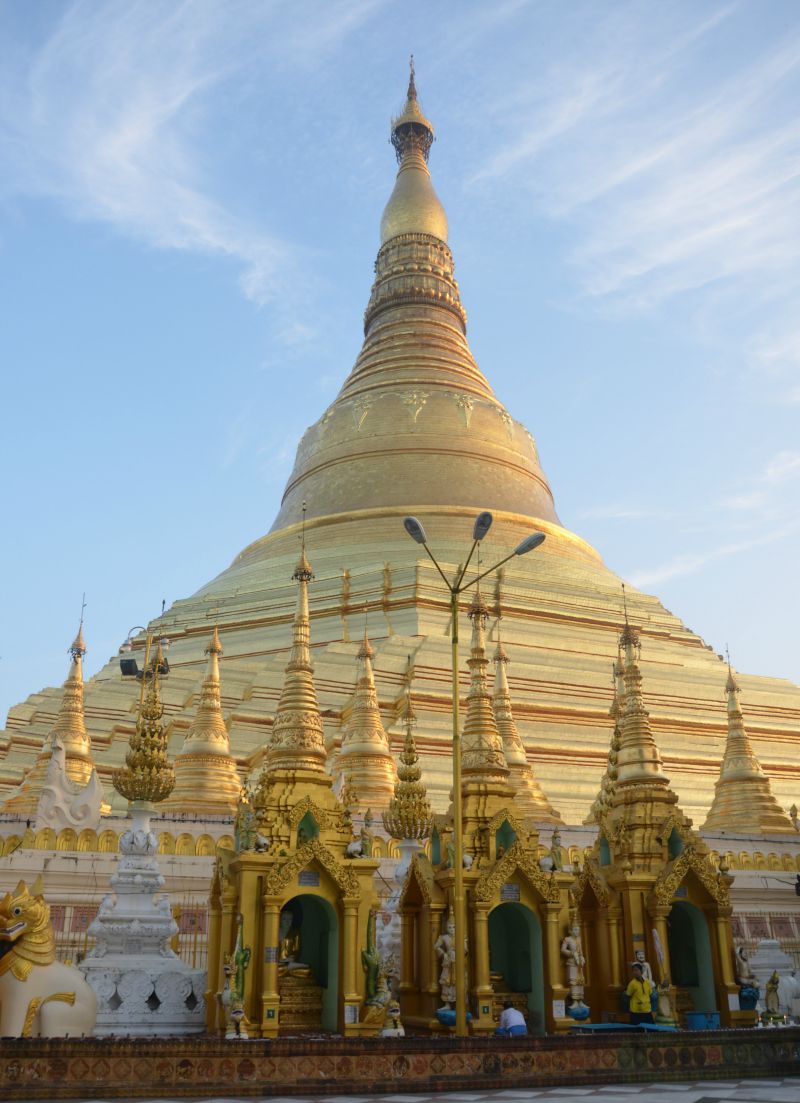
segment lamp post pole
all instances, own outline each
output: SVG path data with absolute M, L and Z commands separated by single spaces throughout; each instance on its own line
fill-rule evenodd
M 466 907 L 463 872 L 463 829 L 461 783 L 462 760 L 459 710 L 459 595 L 515 556 L 523 555 L 541 545 L 546 535 L 538 532 L 527 537 L 507 556 L 465 584 L 463 580 L 476 548 L 488 532 L 493 522 L 492 514 L 485 510 L 476 519 L 473 531 L 473 544 L 464 566 L 453 583 L 448 579 L 429 547 L 424 529 L 417 517 L 404 518 L 404 526 L 408 534 L 425 549 L 450 593 L 451 627 L 451 639 L 453 786 L 453 863 L 454 867 L 453 904 L 454 936 L 455 940 L 454 983 L 456 998 L 456 1015 L 455 1032 L 457 1036 L 467 1036 L 466 977 L 466 960 L 465 947 L 467 932 Z

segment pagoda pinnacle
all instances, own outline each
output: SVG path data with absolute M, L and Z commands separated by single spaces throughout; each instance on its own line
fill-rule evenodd
M 77 634 L 68 650 L 71 660 L 70 668 L 63 686 L 63 694 L 55 722 L 33 766 L 23 780 L 19 788 L 5 803 L 3 810 L 18 813 L 33 813 L 37 808 L 53 748 L 58 742 L 63 746 L 65 771 L 69 780 L 84 786 L 90 779 L 94 769 L 91 750 L 91 742 L 85 726 L 84 707 L 84 689 L 82 663 L 86 650 L 81 621 Z
M 493 699 L 494 713 L 509 771 L 509 783 L 514 794 L 515 807 L 519 807 L 522 816 L 538 822 L 562 823 L 562 819 L 548 802 L 535 777 L 515 722 L 507 676 L 508 657 L 501 640 L 498 626 L 498 643 L 494 654 L 495 672 L 495 683 Z
M 381 244 L 401 234 L 422 233 L 446 242 L 448 229 L 446 214 L 433 188 L 427 165 L 430 149 L 434 139 L 434 127 L 422 112 L 417 96 L 414 65 L 412 56 L 407 98 L 402 112 L 392 120 L 390 140 L 395 150 L 399 164 L 398 175 L 394 190 L 384 211 L 381 221 Z
M 351 714 L 345 731 L 336 766 L 358 812 L 368 809 L 380 815 L 388 806 L 392 797 L 396 780 L 396 769 L 380 714 L 372 664 L 374 653 L 369 641 L 365 623 L 364 637 L 357 653 L 357 676 Z
M 292 577 L 298 584 L 297 604 L 293 625 L 293 640 L 267 756 L 267 771 L 284 769 L 308 771 L 327 777 L 325 770 L 326 754 L 323 735 L 323 727 L 313 679 L 313 666 L 310 653 L 310 624 L 308 598 L 308 583 L 313 577 L 303 541 L 300 557 Z
M 621 724 L 624 707 L 624 681 L 623 674 L 624 666 L 621 648 L 618 644 L 618 659 L 612 666 L 612 684 L 614 688 L 614 694 L 609 714 L 613 721 L 613 729 L 606 769 L 602 777 L 599 792 L 583 824 L 600 823 L 610 806 L 618 778 L 618 761 L 621 733 Z
M 725 750 L 712 804 L 702 829 L 761 834 L 794 834 L 794 828 L 790 819 L 780 807 L 772 792 L 770 782 L 753 751 L 745 728 L 740 703 L 740 689 L 729 664 L 726 685 L 728 730 Z
M 509 772 L 487 682 L 487 669 L 489 664 L 485 646 L 485 628 L 489 612 L 478 589 L 468 613 L 472 625 L 471 651 L 468 663 L 471 675 L 471 682 L 467 700 L 467 709 L 462 741 L 462 773 L 464 789 L 468 789 L 471 783 L 483 783 L 507 789 Z
M 433 823 L 433 815 L 423 781 L 414 736 L 416 718 L 413 708 L 409 684 L 403 714 L 405 725 L 404 745 L 397 770 L 398 779 L 394 789 L 394 794 L 387 810 L 383 815 L 384 829 L 396 840 L 422 840 L 430 834 Z
M 235 813 L 241 785 L 235 762 L 230 753 L 229 737 L 221 711 L 219 658 L 223 653 L 216 625 L 206 651 L 208 662 L 200 693 L 200 699 L 195 717 L 189 726 L 183 746 L 174 763 L 176 781 L 174 790 L 165 803 L 165 808 L 174 811 L 200 811 L 211 814 L 227 815 Z
M 642 678 L 638 663 L 639 636 L 635 628 L 628 623 L 626 613 L 626 622 L 620 637 L 620 643 L 624 656 L 623 678 L 625 698 L 620 727 L 620 743 L 618 757 L 618 780 L 615 795 L 626 786 L 641 784 L 655 784 L 667 789 L 670 781 L 663 773 L 660 755 L 650 726 L 649 715 L 644 706 L 642 690 Z

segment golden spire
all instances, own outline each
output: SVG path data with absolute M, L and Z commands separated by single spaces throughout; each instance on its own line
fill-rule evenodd
M 394 794 L 387 810 L 383 815 L 384 827 L 388 834 L 398 840 L 420 840 L 429 836 L 433 825 L 433 815 L 424 784 L 421 778 L 421 769 L 414 738 L 416 719 L 413 708 L 409 681 L 403 713 L 405 724 L 405 738 L 397 773 L 398 779 L 394 789 Z
M 143 676 L 143 698 L 140 704 L 135 732 L 129 739 L 130 748 L 126 756 L 126 766 L 115 770 L 112 776 L 112 783 L 117 792 L 130 801 L 156 803 L 163 801 L 170 795 L 175 783 L 175 774 L 167 755 L 168 736 L 162 723 L 163 709 L 160 694 L 159 675 L 163 667 L 164 660 L 160 640 L 156 646 L 156 652 L 152 663 L 148 662 L 150 646 L 148 639 Z
M 645 783 L 668 788 L 669 780 L 663 773 L 660 755 L 650 726 L 649 715 L 644 706 L 642 690 L 642 678 L 638 663 L 639 637 L 637 630 L 628 623 L 626 610 L 624 627 L 620 637 L 620 644 L 624 654 L 623 678 L 625 699 L 620 728 L 620 742 L 618 756 L 618 776 L 616 794 L 626 786 Z
M 702 829 L 759 834 L 795 834 L 793 824 L 772 793 L 770 782 L 753 751 L 745 727 L 739 699 L 740 691 L 728 661 L 728 674 L 726 685 L 728 731 L 725 750 L 712 804 Z
M 471 682 L 467 700 L 466 718 L 462 738 L 462 774 L 465 789 L 471 782 L 490 783 L 507 788 L 509 773 L 487 683 L 487 669 L 489 664 L 485 648 L 485 627 L 489 613 L 478 589 L 468 612 L 472 625 L 471 653 L 468 662 L 471 675 Z
M 63 693 L 56 720 L 34 764 L 23 780 L 19 788 L 3 805 L 3 810 L 21 814 L 36 811 L 55 741 L 59 739 L 64 749 L 66 774 L 69 780 L 85 785 L 89 780 L 94 769 L 91 750 L 91 741 L 85 726 L 84 707 L 84 689 L 82 663 L 86 650 L 81 620 L 77 634 L 68 650 L 71 660 L 70 668 L 63 686 Z
M 495 683 L 493 699 L 493 709 L 509 772 L 509 783 L 514 794 L 515 808 L 519 808 L 521 816 L 540 822 L 564 822 L 548 802 L 536 779 L 515 723 L 507 675 L 508 657 L 501 640 L 498 618 L 498 643 L 494 654 L 495 670 Z
M 423 113 L 418 101 L 412 56 L 407 98 L 401 114 L 392 120 L 390 140 L 395 149 L 399 165 L 398 175 L 394 190 L 381 219 L 381 243 L 403 234 L 414 233 L 428 234 L 446 243 L 448 227 L 445 212 L 433 188 L 427 165 L 430 149 L 434 139 L 434 128 Z
M 273 728 L 266 764 L 268 772 L 283 769 L 310 771 L 328 777 L 325 771 L 326 755 L 322 722 L 313 679 L 313 666 L 310 653 L 310 624 L 308 598 L 308 583 L 314 577 L 306 555 L 304 529 L 300 557 L 292 577 L 298 584 L 298 595 L 293 627 L 293 641 Z M 303 520 L 305 517 L 305 503 L 303 503 Z
M 229 737 L 221 711 L 219 658 L 223 653 L 216 625 L 206 651 L 208 662 L 200 693 L 200 699 L 196 714 L 188 729 L 183 746 L 175 760 L 176 785 L 164 806 L 172 811 L 201 811 L 205 813 L 226 815 L 235 813 L 241 787 L 241 783 L 235 762 L 230 753 Z
M 618 778 L 618 759 L 620 743 L 621 721 L 624 704 L 623 658 L 621 648 L 618 643 L 618 659 L 612 666 L 612 683 L 614 687 L 614 694 L 609 713 L 614 723 L 606 769 L 601 780 L 600 790 L 587 816 L 584 820 L 584 824 L 599 823 L 610 806 Z
M 336 763 L 336 768 L 353 797 L 357 812 L 368 808 L 377 814 L 387 808 L 392 797 L 396 780 L 396 769 L 380 714 L 372 664 L 374 653 L 368 638 L 365 612 L 364 636 L 357 654 L 358 671 L 351 713 Z

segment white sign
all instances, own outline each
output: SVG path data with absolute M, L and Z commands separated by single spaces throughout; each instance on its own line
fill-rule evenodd
M 359 1009 L 357 1005 L 347 1004 L 344 1009 L 345 1013 L 345 1023 L 350 1024 L 356 1024 L 359 1020 Z
M 566 1014 L 566 1007 L 565 1000 L 553 1000 L 552 1005 L 554 1018 L 563 1018 Z
M 734 1011 L 738 1011 L 740 1008 L 738 995 L 729 993 L 728 998 L 729 1010 Z

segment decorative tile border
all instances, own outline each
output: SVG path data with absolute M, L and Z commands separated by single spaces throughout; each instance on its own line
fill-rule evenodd
M 672 1035 L 506 1039 L 480 1038 L 330 1039 L 280 1039 L 276 1041 L 227 1042 L 215 1037 L 156 1039 L 3 1039 L 0 1043 L 0 1085 L 3 1100 L 173 1097 L 193 1099 L 222 1094 L 225 1098 L 301 1094 L 469 1090 L 689 1080 L 796 1074 L 800 1057 L 800 1027 L 741 1031 L 691 1032 Z

